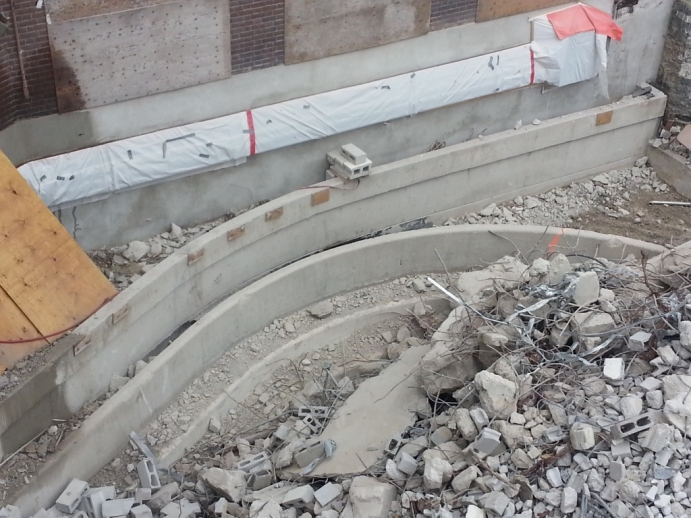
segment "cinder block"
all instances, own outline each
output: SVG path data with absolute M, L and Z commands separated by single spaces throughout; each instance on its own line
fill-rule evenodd
M 325 444 L 321 441 L 318 441 L 309 443 L 295 453 L 294 458 L 300 468 L 303 468 L 307 466 L 312 462 L 325 454 Z
M 191 502 L 185 498 L 183 498 L 178 502 L 172 502 L 166 505 L 161 511 L 161 515 L 167 518 L 190 518 L 201 513 L 201 508 L 197 502 Z
M 239 462 L 236 464 L 237 469 L 241 470 L 247 473 L 249 473 L 256 468 L 264 464 L 269 458 L 266 452 L 261 452 L 252 457 Z
M 472 444 L 471 447 L 475 453 L 483 453 L 490 456 L 499 446 L 501 443 L 501 433 L 495 430 L 488 428 L 484 428 Z
M 140 479 L 141 487 L 156 490 L 161 488 L 161 483 L 156 469 L 152 461 L 148 459 L 144 459 L 137 464 L 138 475 Z
M 470 410 L 470 415 L 478 430 L 481 430 L 486 427 L 489 423 L 489 419 L 486 413 L 483 409 L 478 407 L 474 409 Z
M 347 144 L 341 147 L 341 154 L 348 160 L 352 163 L 356 165 L 362 165 L 366 163 L 367 159 L 367 154 L 362 150 L 353 144 Z
M 282 505 L 289 506 L 303 507 L 312 505 L 315 499 L 313 488 L 309 485 L 303 485 L 305 486 L 300 486 L 289 491 L 283 498 Z
M 327 419 L 331 413 L 332 409 L 330 407 L 308 406 L 302 406 L 298 408 L 298 417 L 302 417 L 311 416 L 317 419 Z
M 321 422 L 316 419 L 311 415 L 303 417 L 302 422 L 315 434 L 321 433 L 323 426 Z
M 55 505 L 59 511 L 68 514 L 73 514 L 81 501 L 84 494 L 89 488 L 88 483 L 77 479 L 73 479 L 57 500 Z
M 248 485 L 252 490 L 257 491 L 265 488 L 269 486 L 272 482 L 272 474 L 267 470 L 262 469 L 252 473 L 248 479 Z
M 659 412 L 649 412 L 630 419 L 618 422 L 611 427 L 610 432 L 615 439 L 622 439 L 631 435 L 633 435 L 650 428 L 659 420 Z

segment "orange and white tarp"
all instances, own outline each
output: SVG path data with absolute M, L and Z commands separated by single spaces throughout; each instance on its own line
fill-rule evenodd
M 623 29 L 617 25 L 609 14 L 590 6 L 580 4 L 571 7 L 547 14 L 547 18 L 552 25 L 557 36 L 561 40 L 574 35 L 585 32 L 593 31 L 597 34 L 604 35 L 621 42 L 623 34 Z

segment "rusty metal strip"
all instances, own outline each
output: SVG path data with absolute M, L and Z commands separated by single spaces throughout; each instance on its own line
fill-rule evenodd
M 12 18 L 12 22 L 15 34 L 17 49 L 19 64 L 20 72 L 22 80 L 23 92 L 25 99 L 29 99 L 30 95 L 27 82 L 25 68 L 21 46 L 16 16 L 15 7 L 15 0 L 10 0 L 11 12 Z

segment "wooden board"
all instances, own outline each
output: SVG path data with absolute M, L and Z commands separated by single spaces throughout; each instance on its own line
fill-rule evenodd
M 476 22 L 483 22 L 545 8 L 567 4 L 564 0 L 479 0 L 476 19 Z
M 431 7 L 431 0 L 285 0 L 285 63 L 289 64 L 302 62 L 373 47 L 426 34 L 429 30 Z M 348 74 L 348 70 L 343 70 L 343 74 Z
M 3 314 L 0 318 L 0 342 L 39 338 L 27 344 L 0 344 L 0 365 L 9 366 L 2 359 L 13 362 L 46 344 L 40 336 L 49 336 L 49 342 L 57 339 L 62 331 L 80 323 L 117 293 L 114 288 L 44 204 L 4 154 L 0 151 L 0 309 Z
M 63 113 L 127 100 L 218 80 L 231 76 L 230 23 L 230 9 L 228 0 L 181 0 L 150 5 L 151 1 L 139 2 L 121 0 L 115 4 L 126 8 L 128 4 L 145 5 L 112 13 L 98 6 L 110 2 L 81 2 L 83 9 L 70 10 L 77 2 L 63 2 L 53 6 L 59 16 L 48 25 L 59 109 Z M 75 15 L 76 19 L 63 19 Z

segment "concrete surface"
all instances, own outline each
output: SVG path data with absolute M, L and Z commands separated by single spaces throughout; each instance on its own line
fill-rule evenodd
M 399 0 L 395 2 L 388 0 L 322 0 L 316 3 L 312 0 L 287 0 L 285 4 L 285 64 L 291 64 L 369 48 L 426 34 L 429 30 L 431 7 L 431 0 Z
M 669 150 L 662 150 L 649 145 L 647 152 L 651 166 L 655 169 L 659 177 L 674 188 L 678 192 L 691 200 L 691 169 L 684 158 Z
M 225 351 L 274 320 L 337 294 L 400 277 L 442 270 L 437 253 L 451 270 L 459 270 L 515 252 L 515 247 L 526 253 L 535 249 L 546 249 L 555 236 L 560 236 L 557 251 L 576 249 L 587 255 L 616 259 L 643 251 L 653 255 L 661 253 L 665 248 L 635 240 L 578 230 L 523 226 L 493 226 L 491 235 L 485 226 L 456 226 L 413 231 L 361 241 L 312 256 L 272 273 L 226 299 L 193 325 L 150 363 L 145 369 L 88 418 L 77 431 L 66 439 L 60 452 L 42 466 L 41 470 L 21 492 L 15 503 L 25 515 L 33 514 L 41 507 L 48 507 L 64 488 L 70 478 L 88 479 L 128 443 L 128 435 L 131 430 L 140 430 Z
M 351 314 L 327 321 L 321 326 L 287 343 L 272 353 L 263 360 L 248 369 L 243 365 L 238 365 L 237 370 L 238 379 L 226 388 L 223 394 L 217 398 L 200 414 L 189 423 L 188 431 L 183 434 L 159 451 L 159 460 L 168 467 L 185 455 L 208 431 L 208 424 L 211 418 L 227 415 L 229 409 L 237 407 L 237 401 L 242 401 L 252 394 L 257 386 L 270 378 L 278 361 L 289 358 L 294 360 L 302 357 L 306 354 L 317 351 L 330 344 L 336 343 L 349 337 L 358 330 L 371 324 L 410 314 L 419 298 L 412 300 L 395 302 L 367 310 L 355 312 Z M 424 303 L 438 312 L 449 313 L 449 302 L 442 298 L 426 298 Z
M 112 374 L 121 374 L 184 323 L 219 300 L 265 274 L 308 254 L 395 226 L 404 229 L 426 227 L 450 211 L 474 210 L 490 203 L 539 192 L 630 163 L 642 155 L 664 109 L 665 97 L 659 94 L 653 99 L 638 98 L 532 125 L 453 146 L 377 168 L 353 191 L 331 190 L 328 203 L 311 206 L 312 189 L 299 190 L 246 213 L 209 232 L 168 258 L 52 348 L 49 363 L 0 404 L 0 454 L 10 453 L 50 425 L 52 418 L 68 418 L 91 400 L 105 392 Z M 611 124 L 595 126 L 597 112 L 615 110 Z M 228 231 L 245 226 L 244 236 L 228 242 Z M 265 213 L 283 207 L 283 216 L 266 222 Z M 204 249 L 203 259 L 189 266 L 187 256 Z M 333 180 L 322 184 L 338 186 L 340 182 Z

